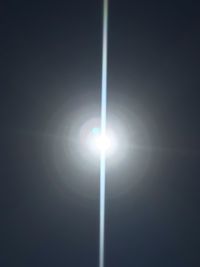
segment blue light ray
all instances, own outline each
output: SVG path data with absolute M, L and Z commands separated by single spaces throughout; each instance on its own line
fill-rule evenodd
M 101 136 L 105 136 L 106 132 L 107 116 L 107 72 L 108 50 L 108 0 L 103 0 L 103 38 L 102 61 L 102 75 L 101 98 Z M 105 244 L 105 196 L 106 174 L 106 154 L 105 150 L 101 150 L 100 161 L 100 220 L 99 253 L 99 267 L 104 267 L 105 249 L 104 250 Z

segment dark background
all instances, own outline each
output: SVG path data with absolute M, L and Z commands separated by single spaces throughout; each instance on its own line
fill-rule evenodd
M 101 66 L 102 0 L 54 1 L 35 1 L 7 1 L 1 4 L 1 130 L 1 165 L 0 196 L 1 209 L 0 228 L 1 233 L 0 266 L 5 267 L 67 266 L 71 267 L 88 266 L 98 266 L 98 198 L 87 198 L 62 185 L 62 180 L 56 181 L 57 173 L 49 155 L 51 135 L 56 124 L 49 123 L 62 105 L 67 109 L 66 115 L 76 108 L 75 99 L 83 95 L 82 105 L 88 96 L 98 103 L 100 94 Z M 200 81 L 200 8 L 196 1 L 146 1 L 110 0 L 109 45 L 109 99 L 111 103 L 117 94 L 122 95 L 129 99 L 127 109 L 132 113 L 135 104 L 140 105 L 141 115 L 148 114 L 149 121 L 153 121 L 156 126 L 149 134 L 153 140 L 152 162 L 142 179 L 125 194 L 107 200 L 106 221 L 106 266 L 124 267 L 141 266 L 183 267 L 200 266 L 200 215 L 199 211 L 200 197 L 199 137 L 200 133 L 199 117 L 200 113 L 199 97 Z M 76 177 L 76 170 L 67 165 L 69 170 L 66 179 Z M 123 173 L 124 177 L 133 175 L 128 167 Z

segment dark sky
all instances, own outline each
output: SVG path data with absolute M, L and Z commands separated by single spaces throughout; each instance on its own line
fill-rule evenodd
M 99 216 L 98 183 L 91 185 L 84 183 L 87 177 L 98 179 L 98 170 L 83 171 L 77 166 L 81 164 L 80 159 L 63 150 L 60 134 L 65 127 L 72 128 L 77 114 L 93 103 L 97 108 L 100 98 L 101 66 L 102 0 L 53 1 L 7 1 L 1 4 L 1 104 L 1 138 L 0 223 L 0 267 L 51 267 L 55 266 L 80 267 L 98 267 L 98 222 Z M 144 143 L 141 151 L 137 151 L 140 158 L 136 171 L 132 168 L 135 157 L 130 153 L 126 162 L 121 162 L 120 172 L 113 168 L 109 171 L 106 208 L 106 267 L 183 267 L 200 266 L 200 166 L 199 162 L 200 152 L 200 103 L 200 7 L 196 1 L 153 1 L 110 0 L 109 35 L 109 112 L 113 113 L 112 106 L 126 119 L 130 138 L 135 124 L 133 118 L 137 117 L 146 135 L 143 140 L 150 140 L 146 148 Z M 115 176 L 122 181 L 118 189 L 115 183 Z

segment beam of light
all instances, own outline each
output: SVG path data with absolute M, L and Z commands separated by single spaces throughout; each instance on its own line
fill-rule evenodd
M 108 0 L 103 0 L 103 37 L 102 60 L 102 75 L 101 98 L 101 133 L 103 139 L 106 135 L 106 131 L 107 111 L 107 69 L 108 47 Z M 102 148 L 100 158 L 100 221 L 99 244 L 99 267 L 104 267 L 104 258 L 105 250 L 104 252 L 105 234 L 105 193 L 106 171 L 106 150 Z

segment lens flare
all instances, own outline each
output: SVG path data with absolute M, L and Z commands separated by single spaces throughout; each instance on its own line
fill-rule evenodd
M 116 138 L 112 131 L 110 130 L 108 131 L 104 134 L 102 134 L 99 128 L 93 128 L 91 132 L 93 133 L 89 136 L 89 145 L 90 149 L 96 153 L 101 154 L 99 153 L 103 152 L 106 154 L 104 155 L 109 155 L 115 152 L 117 145 Z
M 105 151 L 105 152 L 110 148 L 112 144 L 111 145 L 111 141 L 108 136 L 103 136 L 102 135 L 98 136 L 95 140 L 95 144 L 98 150 L 101 151 Z

